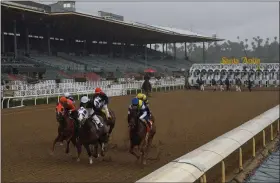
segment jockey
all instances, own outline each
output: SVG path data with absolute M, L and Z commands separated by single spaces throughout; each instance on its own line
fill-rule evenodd
M 136 97 L 137 98 L 140 100 L 142 100 L 146 106 L 149 106 L 149 102 L 146 95 L 142 93 L 138 93 Z
M 59 103 L 61 103 L 65 110 L 66 111 L 67 111 L 70 117 L 70 118 L 74 119 L 75 128 L 76 130 L 78 129 L 78 125 L 79 125 L 77 121 L 73 115 L 72 115 L 74 110 L 75 112 L 76 110 L 76 108 L 72 101 L 72 100 L 65 98 L 67 97 L 62 96 L 61 98 L 60 96 Z
M 89 109 L 89 116 L 92 117 L 93 121 L 93 123 L 94 121 L 96 125 L 97 123 L 97 131 L 98 129 L 103 127 L 103 123 L 100 120 L 96 114 L 96 112 L 100 112 L 104 106 L 105 102 L 106 101 L 103 101 L 107 99 L 103 99 L 101 94 L 99 93 L 95 93 L 92 99 L 88 101 L 86 107 L 88 111 Z M 107 97 L 105 94 L 104 95 Z
M 73 100 L 67 99 L 67 98 L 63 96 L 62 98 L 61 96 L 59 100 L 62 105 L 69 113 L 70 115 L 72 112 L 72 111 L 76 110 L 75 106 L 72 101 Z
M 93 105 L 95 108 L 94 110 L 100 111 L 104 113 L 106 117 L 106 119 L 107 119 L 111 118 L 108 107 L 109 100 L 107 95 L 100 89 L 102 88 L 97 88 L 96 87 L 95 92 L 92 99 Z
M 72 101 L 74 103 L 75 103 L 74 98 L 70 95 L 71 94 L 67 92 L 63 94 L 65 95 L 64 96 L 68 99 Z
M 85 112 L 84 113 L 84 116 L 83 116 L 86 120 L 89 116 L 89 109 L 88 111 L 87 107 L 89 100 L 90 99 L 86 96 L 83 96 L 80 101 L 80 109 L 79 107 L 78 112 L 81 111 Z
M 149 109 L 142 100 L 140 100 L 137 98 L 133 98 L 132 101 L 132 105 L 130 106 L 134 106 L 138 108 L 139 111 L 140 109 L 140 115 L 139 119 L 146 125 L 148 133 L 152 127 L 152 122 L 150 121 L 150 117 L 151 115 Z

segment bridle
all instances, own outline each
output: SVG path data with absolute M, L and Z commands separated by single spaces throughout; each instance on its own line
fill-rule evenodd
M 85 121 L 88 119 L 88 114 L 87 110 L 83 107 L 82 107 L 78 109 L 78 117 L 77 118 L 80 124 L 83 125 L 84 125 Z

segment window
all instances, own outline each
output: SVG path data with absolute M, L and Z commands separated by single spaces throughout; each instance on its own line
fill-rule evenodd
M 67 3 L 62 5 L 64 6 L 62 7 L 66 8 L 70 8 L 71 7 L 70 3 Z

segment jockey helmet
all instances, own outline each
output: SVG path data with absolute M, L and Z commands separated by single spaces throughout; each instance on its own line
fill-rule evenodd
M 101 93 L 102 92 L 101 88 L 96 88 L 95 91 L 95 93 Z
M 86 103 L 90 100 L 89 99 L 87 96 L 83 96 L 80 101 L 81 101 L 81 103 L 85 104 Z
M 66 92 L 65 94 L 64 92 L 64 96 L 67 98 L 70 97 L 70 93 Z
M 137 98 L 133 98 L 132 101 L 132 105 L 134 106 L 138 106 L 139 102 L 139 99 Z
M 138 98 L 142 99 L 144 101 L 148 100 L 147 99 L 146 95 L 142 93 L 140 93 L 140 96 Z M 138 95 L 139 95 L 139 94 L 138 93 Z
M 61 98 L 60 96 L 59 102 L 62 103 L 66 103 L 67 102 L 67 98 L 63 96 Z

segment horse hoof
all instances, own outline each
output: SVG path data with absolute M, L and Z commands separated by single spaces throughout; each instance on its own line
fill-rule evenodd
M 61 146 L 65 145 L 61 142 L 60 145 Z
M 50 155 L 53 156 L 54 154 L 53 150 L 52 152 L 51 150 Z
M 80 162 L 80 158 L 77 158 L 77 162 Z
M 89 160 L 89 163 L 90 165 L 93 164 L 93 160 Z

